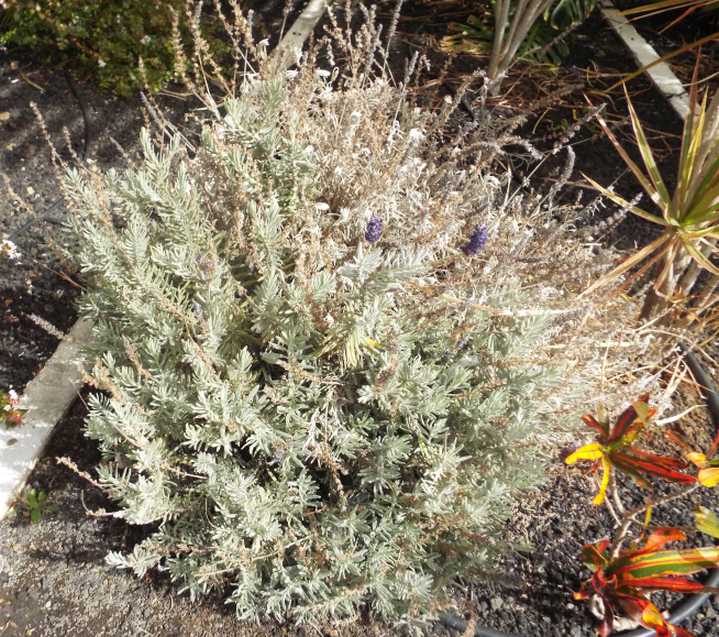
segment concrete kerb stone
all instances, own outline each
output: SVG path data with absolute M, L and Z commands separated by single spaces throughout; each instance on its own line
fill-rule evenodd
M 615 8 L 611 0 L 602 0 L 601 7 L 602 14 L 631 52 L 641 69 L 654 63 L 651 68 L 644 70 L 656 87 L 668 100 L 672 107 L 682 120 L 685 120 L 689 112 L 689 97 L 682 84 L 666 62 L 659 62 L 654 64 L 660 57 L 656 51 L 637 31 L 622 13 Z
M 83 364 L 81 352 L 82 347 L 90 338 L 91 323 L 81 319 L 77 321 L 39 373 L 27 386 L 21 400 L 20 408 L 27 410 L 21 424 L 12 428 L 0 427 L 0 521 L 4 518 L 13 502 L 17 498 L 45 447 L 56 425 L 62 418 L 76 397 L 83 384 Z

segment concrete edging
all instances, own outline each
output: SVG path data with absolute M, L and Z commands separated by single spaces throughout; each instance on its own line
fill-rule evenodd
M 2 520 L 19 494 L 45 447 L 56 424 L 64 415 L 76 397 L 83 383 L 81 347 L 90 337 L 90 322 L 79 319 L 38 374 L 26 387 L 19 406 L 27 410 L 20 425 L 12 428 L 0 427 L 0 520 Z
M 665 61 L 654 64 L 660 57 L 654 48 L 637 31 L 634 27 L 620 11 L 616 9 L 611 0 L 602 0 L 600 7 L 603 15 L 607 21 L 631 52 L 640 68 L 653 64 L 651 68 L 645 69 L 645 72 L 659 91 L 666 97 L 677 114 L 684 122 L 689 112 L 689 97 L 683 85 Z

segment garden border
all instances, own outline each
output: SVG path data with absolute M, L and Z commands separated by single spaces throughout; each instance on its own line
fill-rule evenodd
M 83 384 L 83 364 L 81 348 L 90 338 L 91 323 L 81 318 L 75 324 L 39 373 L 27 386 L 20 407 L 27 410 L 21 426 L 11 429 L 0 430 L 0 521 L 2 520 L 25 483 L 49 439 L 56 425 L 67 411 Z M 614 6 L 611 0 L 601 0 L 601 12 L 661 93 L 665 96 L 683 121 L 689 112 L 689 100 L 683 85 L 665 62 L 657 62 L 659 55 Z M 272 53 L 279 68 L 292 66 L 294 55 L 302 46 L 334 0 L 310 0 L 303 11 Z M 716 388 L 691 351 L 685 351 L 687 362 L 700 383 L 707 391 L 707 404 L 713 416 L 715 426 L 719 431 L 719 397 Z M 695 613 L 709 597 L 709 594 L 696 594 L 678 604 L 669 621 L 678 622 Z M 459 617 L 445 613 L 440 616 L 440 622 L 450 629 L 466 631 L 467 623 Z M 498 632 L 488 628 L 476 627 L 474 637 L 519 637 L 518 635 Z M 657 633 L 653 630 L 638 629 L 613 634 L 624 637 L 651 637 Z M 719 582 L 719 569 L 714 569 L 706 581 L 707 586 L 716 586 Z
M 640 34 L 623 14 L 616 8 L 611 0 L 601 0 L 600 9 L 605 19 L 625 45 L 631 52 L 639 66 L 649 77 L 658 90 L 665 96 L 674 110 L 683 121 L 689 113 L 689 98 L 684 86 L 665 61 L 659 61 L 661 57 L 648 41 Z
M 74 325 L 34 379 L 28 384 L 21 400 L 20 408 L 27 409 L 21 424 L 11 429 L 0 427 L 0 521 L 2 521 L 21 492 L 38 459 L 43 452 L 57 424 L 68 410 L 83 384 L 81 349 L 91 336 L 91 323 L 80 318 Z M 269 56 L 276 61 L 278 70 L 289 68 L 295 61 L 295 53 L 300 50 L 333 0 L 309 0 L 306 6 Z
M 20 425 L 13 427 L 0 427 L 0 521 L 4 518 L 23 487 L 56 426 L 77 396 L 83 382 L 81 347 L 90 337 L 90 323 L 80 318 L 62 340 L 53 354 L 41 370 L 28 384 L 22 397 L 19 407 L 26 411 Z

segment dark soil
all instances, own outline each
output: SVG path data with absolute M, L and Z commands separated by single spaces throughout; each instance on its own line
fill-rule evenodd
M 0 301 L 3 305 L 0 320 L 0 389 L 14 388 L 20 392 L 54 350 L 58 341 L 28 318 L 35 313 L 64 332 L 72 325 L 76 316 L 74 304 L 79 289 L 61 255 L 63 244 L 61 232 L 66 213 L 47 145 L 30 106 L 34 101 L 45 119 L 49 136 L 61 151 L 67 154 L 62 129 L 66 126 L 79 153 L 85 134 L 82 113 L 62 73 L 41 70 L 6 56 L 0 62 L 0 103 L 7 119 L 0 124 L 0 169 L 25 205 L 4 193 L 0 201 L 0 226 L 5 237 L 16 244 L 21 254 L 19 263 L 0 258 Z M 89 157 L 109 164 L 117 155 L 107 136 L 112 135 L 127 143 L 136 138 L 140 120 L 126 102 L 106 98 L 79 87 L 91 127 L 88 133 Z
M 72 78 L 62 70 L 37 68 L 31 61 L 6 54 L 0 58 L 0 108 L 7 115 L 0 123 L 0 176 L 5 175 L 16 197 L 4 191 L 0 201 L 0 239 L 5 238 L 16 244 L 21 255 L 19 262 L 0 257 L 0 390 L 14 387 L 19 393 L 57 347 L 57 340 L 29 318 L 35 314 L 63 332 L 71 327 L 77 316 L 75 302 L 81 289 L 73 266 L 65 259 L 66 240 L 63 233 L 67 212 L 57 179 L 57 170 L 53 165 L 49 146 L 31 106 L 34 102 L 42 117 L 48 137 L 64 161 L 72 161 L 72 155 L 64 132 L 66 128 L 74 154 L 81 156 L 87 146 L 87 159 L 103 167 L 122 165 L 123 161 L 115 141 L 131 153 L 135 150 L 144 119 L 139 98 L 123 99 L 99 92 L 89 84 Z M 180 101 L 167 98 L 161 101 L 169 113 L 179 118 L 186 105 Z
M 614 86 L 623 77 L 637 68 L 630 53 L 597 10 L 570 37 L 570 51 L 561 68 L 517 62 L 503 83 L 500 97 L 490 100 L 489 106 L 499 118 L 527 114 L 528 122 L 518 132 L 541 150 L 550 150 L 572 125 L 589 111 L 588 99 L 594 106 L 604 105 L 603 116 L 631 156 L 642 165 L 628 116 L 627 100 L 621 85 Z M 462 21 L 477 8 L 468 0 L 464 9 L 445 18 L 443 5 L 426 2 L 409 4 L 406 17 L 400 22 L 397 57 L 404 59 L 409 51 L 419 50 L 428 55 L 433 68 L 418 95 L 430 104 L 438 102 L 443 94 L 451 93 L 480 65 L 486 65 L 487 59 L 467 54 L 447 55 L 439 45 L 451 20 Z M 569 141 L 576 153 L 576 162 L 568 183 L 562 191 L 566 201 L 592 202 L 598 195 L 585 179 L 585 175 L 631 199 L 642 189 L 596 121 L 590 121 Z M 627 89 L 657 158 L 660 169 L 669 188 L 673 187 L 682 122 L 665 99 L 644 75 L 628 82 Z M 618 222 L 592 235 L 603 243 L 629 249 L 650 239 L 657 230 L 652 224 L 632 215 L 623 215 Z M 566 155 L 560 152 L 535 171 L 535 164 L 515 157 L 513 169 L 517 177 L 532 173 L 532 187 L 547 190 L 562 170 Z M 579 224 L 592 226 L 616 214 L 619 208 L 611 202 L 605 202 L 588 218 L 581 218 Z M 639 205 L 652 211 L 652 203 L 644 196 Z
M 75 302 L 80 290 L 73 267 L 63 258 L 64 240 L 62 229 L 67 213 L 59 188 L 48 144 L 31 106 L 35 104 L 44 121 L 48 137 L 65 161 L 73 158 L 63 129 L 68 132 L 73 152 L 104 167 L 119 166 L 123 163 L 117 144 L 132 153 L 137 148 L 140 128 L 145 124 L 140 97 L 121 98 L 96 90 L 90 78 L 75 78 L 72 70 L 37 67 L 31 51 L 8 51 L 0 48 L 0 177 L 7 176 L 9 185 L 23 203 L 19 202 L 0 185 L 0 240 L 7 239 L 16 244 L 22 256 L 18 263 L 0 256 L 0 390 L 14 389 L 20 393 L 54 351 L 58 341 L 29 318 L 33 313 L 63 331 L 69 330 L 77 316 Z M 277 35 L 283 22 L 283 0 L 254 0 L 242 4 L 245 8 L 255 10 L 259 37 Z M 174 121 L 180 121 L 190 105 L 178 98 L 160 97 L 157 102 Z M 289 25 L 297 13 L 297 8 L 286 16 Z
M 719 32 L 719 9 L 715 4 L 714 8 L 695 11 L 675 24 L 671 24 L 680 17 L 683 11 L 671 11 L 644 18 L 633 18 L 633 24 L 638 32 L 650 42 L 661 56 L 668 55 L 683 47 Z M 698 77 L 703 87 L 709 87 L 712 92 L 719 88 L 719 78 L 716 74 L 719 67 L 719 52 L 718 39 L 714 39 L 695 49 L 673 56 L 668 62 L 674 72 L 685 85 L 688 92 L 695 64 L 699 61 Z
M 33 321 L 32 315 L 40 317 L 52 323 L 55 327 L 64 332 L 71 327 L 75 319 L 74 303 L 79 289 L 62 280 L 55 272 L 44 270 L 30 270 L 25 286 L 0 288 L 0 388 L 14 388 L 20 392 L 27 381 L 34 377 L 50 354 L 54 351 L 59 340 Z

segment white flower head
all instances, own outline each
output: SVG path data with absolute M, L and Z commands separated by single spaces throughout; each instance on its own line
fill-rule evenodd
M 327 211 L 331 208 L 330 207 L 326 202 L 317 202 L 315 205 L 316 209 L 320 210 L 321 211 Z
M 416 128 L 412 128 L 409 132 L 408 135 L 410 142 L 414 144 L 422 141 L 425 137 L 424 133 L 420 129 Z
M 100 68 L 104 68 L 105 67 L 107 63 L 103 60 L 100 58 L 98 58 L 98 65 Z
M 325 79 L 329 78 L 331 76 L 331 72 L 327 70 L 323 69 L 317 69 L 315 72 L 316 76 Z
M 19 403 L 20 398 L 17 392 L 13 389 L 9 389 L 6 395 L 7 401 L 3 408 L 3 411 L 8 412 L 16 408 Z
M 21 254 L 17 247 L 13 242 L 6 238 L 0 242 L 0 254 L 4 254 L 9 260 L 14 261 L 20 261 Z

